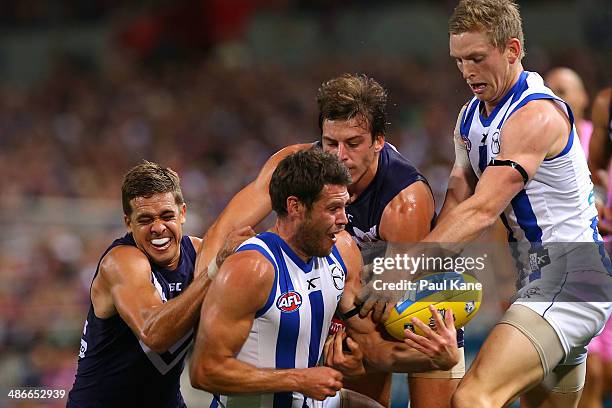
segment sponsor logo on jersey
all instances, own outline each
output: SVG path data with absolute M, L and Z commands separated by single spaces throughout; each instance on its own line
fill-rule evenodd
M 302 303 L 302 299 L 301 295 L 297 292 L 293 291 L 288 292 L 284 293 L 277 299 L 276 306 L 281 312 L 286 313 L 290 313 L 294 312 L 299 309 Z
M 333 279 L 333 283 L 336 289 L 339 290 L 343 290 L 344 288 L 345 282 L 345 278 L 344 273 L 342 269 L 336 265 L 332 265 L 331 270 L 332 277 Z

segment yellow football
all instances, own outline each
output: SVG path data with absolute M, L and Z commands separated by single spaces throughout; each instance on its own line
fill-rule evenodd
M 412 323 L 412 318 L 415 317 L 434 328 L 434 319 L 428 307 L 432 303 L 443 316 L 449 308 L 453 312 L 456 329 L 465 326 L 476 314 L 479 309 L 482 298 L 482 285 L 474 276 L 452 272 L 445 272 L 428 275 L 414 281 L 415 290 L 410 290 L 406 293 L 405 300 L 398 302 L 391 312 L 389 317 L 385 324 L 386 331 L 395 338 L 401 340 L 405 339 L 404 330 L 409 329 L 418 334 L 425 335 L 422 331 Z

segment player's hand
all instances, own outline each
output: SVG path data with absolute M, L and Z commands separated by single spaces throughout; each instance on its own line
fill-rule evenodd
M 364 375 L 366 371 L 363 362 L 363 353 L 358 344 L 351 338 L 347 336 L 345 332 L 341 330 L 330 336 L 329 335 L 324 347 L 325 365 L 341 371 L 343 375 L 353 377 Z M 343 350 L 343 341 L 346 341 L 349 351 Z
M 459 362 L 459 351 L 457 345 L 456 332 L 452 310 L 448 309 L 443 320 L 440 314 L 432 304 L 429 308 L 432 314 L 435 324 L 435 329 L 433 330 L 417 318 L 413 318 L 412 322 L 415 326 L 419 327 L 426 336 L 421 336 L 408 329 L 405 330 L 405 337 L 404 342 L 408 345 L 428 356 L 436 367 L 441 370 L 449 370 Z
M 297 391 L 301 393 L 306 397 L 315 399 L 321 401 L 328 397 L 334 396 L 343 386 L 342 381 L 343 376 L 341 372 L 332 368 L 326 367 L 314 367 L 312 368 L 302 369 L 296 370 L 298 378 L 297 384 L 298 388 Z
M 355 298 L 355 303 L 362 306 L 359 313 L 361 318 L 365 318 L 372 311 L 372 319 L 376 324 L 387 320 L 392 309 L 404 295 L 406 291 L 400 291 L 378 290 L 374 287 L 374 282 L 372 281 L 367 284 L 365 284 Z
M 235 252 L 236 248 L 246 240 L 256 235 L 255 231 L 249 226 L 244 227 L 240 228 L 231 231 L 225 240 L 224 245 L 221 249 L 217 254 L 216 259 L 217 266 L 220 267 L 227 257 L 228 257 Z

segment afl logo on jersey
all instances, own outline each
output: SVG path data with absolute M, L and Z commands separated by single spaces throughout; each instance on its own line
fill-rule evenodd
M 276 306 L 281 312 L 286 313 L 290 313 L 294 312 L 299 309 L 302 303 L 302 298 L 299 293 L 294 291 L 290 291 L 283 294 L 277 299 Z
M 345 281 L 344 271 L 336 265 L 334 264 L 331 268 L 331 272 L 333 280 L 334 287 L 338 290 L 343 290 L 344 288 L 344 279 Z

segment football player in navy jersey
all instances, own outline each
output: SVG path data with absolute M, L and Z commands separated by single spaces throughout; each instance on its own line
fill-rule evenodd
M 198 318 L 201 304 L 210 284 L 206 273 L 194 279 L 195 258 L 202 241 L 197 237 L 183 236 L 182 227 L 187 213 L 177 174 L 173 170 L 145 161 L 126 174 L 122 187 L 122 202 L 128 234 L 115 240 L 102 255 L 92 282 L 90 293 L 91 302 L 81 341 L 76 378 L 68 399 L 67 407 L 133 407 L 137 406 L 177 408 L 185 406 L 179 387 L 179 379 L 183 368 L 184 358 L 193 338 L 193 328 Z M 246 229 L 227 240 L 244 239 L 250 232 Z
M 259 224 L 272 210 L 268 189 L 271 175 L 280 161 L 292 153 L 315 146 L 336 155 L 349 171 L 353 182 L 347 187 L 350 198 L 346 208 L 348 223 L 346 228 L 359 246 L 366 267 L 377 256 L 385 256 L 386 242 L 401 243 L 419 242 L 430 231 L 435 215 L 434 199 L 426 180 L 385 138 L 387 119 L 386 112 L 387 92 L 377 81 L 364 75 L 345 74 L 322 83 L 317 95 L 321 136 L 318 142 L 292 145 L 282 149 L 271 157 L 264 165 L 256 179 L 235 196 L 203 237 L 206 244 L 200 253 L 196 267 L 198 270 L 208 265 L 227 232 L 238 227 Z M 460 347 L 460 363 L 451 370 L 409 374 L 411 402 L 413 407 L 448 406 L 452 394 L 465 370 L 461 333 L 458 338 Z M 384 405 L 389 405 L 391 373 L 375 373 L 353 382 L 347 382 L 346 386 L 372 397 Z M 379 311 L 374 319 L 379 322 L 383 313 Z

